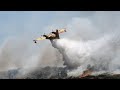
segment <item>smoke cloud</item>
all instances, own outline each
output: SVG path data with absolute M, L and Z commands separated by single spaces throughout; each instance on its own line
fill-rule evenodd
M 62 66 L 66 65 L 68 67 L 73 69 L 72 71 L 68 71 L 68 75 L 71 76 L 77 76 L 79 75 L 85 70 L 89 67 L 91 67 L 94 69 L 94 73 L 101 73 L 102 71 L 114 73 L 119 73 L 120 64 L 119 60 L 120 32 L 119 33 L 120 25 L 120 12 L 115 11 L 113 12 L 102 12 L 100 11 L 96 12 L 87 12 L 87 14 L 84 12 L 56 12 L 56 17 L 51 17 L 55 19 L 50 21 L 48 24 L 42 24 L 39 28 L 39 23 L 37 18 L 39 15 L 34 18 L 33 16 L 31 21 L 28 18 L 28 24 L 25 24 L 23 29 L 25 30 L 26 28 L 26 32 L 22 33 L 12 38 L 6 37 L 8 39 L 5 39 L 0 48 L 0 71 L 17 68 L 28 68 L 28 70 L 24 70 L 19 73 L 26 73 L 30 72 L 35 69 L 32 68 L 38 68 L 48 66 Z M 49 30 L 54 30 L 57 28 L 66 28 L 67 32 L 64 34 L 60 35 L 61 39 L 59 40 L 54 40 L 51 46 L 51 42 L 45 41 L 36 45 L 32 42 L 33 39 L 42 34 L 36 33 L 39 31 L 34 31 L 37 30 L 42 30 L 41 33 L 46 33 L 51 31 Z M 37 22 L 37 24 L 34 24 L 34 22 Z M 33 20 L 33 24 L 29 22 L 32 22 Z M 42 20 L 44 19 L 40 19 L 38 20 Z
M 120 65 L 119 59 L 120 43 L 120 39 L 119 34 L 120 36 L 119 27 L 119 15 L 120 13 L 118 12 L 96 12 L 96 14 L 94 15 L 92 20 L 87 18 L 80 18 L 78 17 L 72 18 L 72 22 L 68 24 L 68 30 L 71 30 L 72 32 L 72 37 L 70 37 L 74 40 L 68 39 L 63 39 L 55 41 L 52 42 L 53 46 L 54 47 L 58 49 L 60 51 L 64 58 L 65 64 L 69 67 L 71 67 L 75 70 L 68 72 L 69 77 L 70 76 L 78 76 L 84 72 L 82 71 L 89 69 L 87 68 L 92 68 L 94 72 L 92 73 L 94 74 L 106 72 L 111 73 L 119 73 Z

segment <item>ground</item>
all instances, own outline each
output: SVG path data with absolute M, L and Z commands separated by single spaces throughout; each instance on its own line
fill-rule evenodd
M 19 74 L 19 70 L 18 72 L 19 69 L 6 71 L 4 72 L 0 72 L 0 79 L 120 79 L 120 74 L 111 75 L 106 73 L 96 76 L 89 75 L 91 74 L 91 71 L 88 70 L 84 71 L 83 75 L 82 75 L 79 77 L 68 77 L 67 74 L 67 68 L 57 67 L 46 67 L 44 68 L 39 68 L 36 70 L 32 72 L 27 74 L 27 75 L 24 76 L 26 77 L 18 78 L 15 77 Z M 12 78 L 11 76 L 12 74 Z

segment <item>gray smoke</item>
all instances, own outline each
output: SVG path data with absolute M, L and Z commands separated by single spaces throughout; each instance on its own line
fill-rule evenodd
M 119 20 L 119 15 L 120 13 L 118 12 L 96 12 L 96 14 L 94 15 L 92 20 L 87 18 L 73 18 L 71 23 L 69 24 L 68 25 L 68 30 L 70 30 L 75 33 L 72 33 L 72 37 L 69 37 L 74 40 L 67 39 L 63 39 L 55 41 L 53 41 L 53 47 L 57 48 L 60 51 L 64 58 L 63 58 L 65 62 L 68 67 L 71 67 L 76 70 L 74 70 L 67 73 L 69 74 L 67 75 L 78 76 L 83 73 L 83 71 L 87 69 L 89 67 L 93 68 L 94 72 L 93 74 L 106 72 L 115 74 L 120 72 L 119 70 L 120 68 L 119 56 L 120 48 L 120 43 Z M 77 69 L 75 69 L 76 67 Z
M 30 71 L 31 69 L 32 71 L 32 68 L 36 67 L 36 65 L 38 64 L 38 60 L 40 63 L 40 59 L 37 57 L 41 54 L 39 54 L 40 50 L 39 52 L 34 52 L 37 50 L 32 47 L 33 44 L 28 41 L 26 43 L 26 39 L 21 38 L 23 39 L 17 38 L 18 39 L 13 38 L 10 38 L 6 40 L 1 47 L 0 52 L 0 71 L 6 71 L 8 70 L 22 68 L 22 69 L 24 68 L 28 68 L 30 69 L 26 71 L 26 73 Z
M 111 73 L 115 72 L 118 69 L 120 69 L 119 57 L 120 45 L 120 40 L 118 41 L 119 40 L 115 41 L 120 37 L 115 38 L 111 36 L 106 36 L 97 40 L 85 41 L 73 41 L 69 39 L 63 39 L 55 41 L 53 41 L 53 46 L 59 50 L 63 56 L 64 61 L 67 67 L 69 67 L 76 70 L 73 71 L 68 73 L 69 74 L 75 74 L 77 73 L 78 76 L 83 73 L 83 71 L 87 70 L 89 65 L 95 72 L 104 71 Z M 75 73 L 73 73 L 74 71 Z
M 63 62 L 62 61 L 60 56 L 59 58 L 59 54 L 56 54 L 60 52 L 58 52 L 51 47 L 47 46 L 49 44 L 44 42 L 43 42 L 36 45 L 33 43 L 33 39 L 38 38 L 41 34 L 45 33 L 49 33 L 51 30 L 52 32 L 51 28 L 47 28 L 45 27 L 50 27 L 42 21 L 46 21 L 39 15 L 43 15 L 42 16 L 46 14 L 46 16 L 49 12 L 33 12 L 35 13 L 29 12 L 1 12 L 0 14 L 2 13 L 6 15 L 9 13 L 11 16 L 15 14 L 19 15 L 22 15 L 22 13 L 26 13 L 26 15 L 29 15 L 25 18 L 21 18 L 22 24 L 18 21 L 16 20 L 20 20 L 16 18 L 13 20 L 12 21 L 10 17 L 7 18 L 11 20 L 6 23 L 2 23 L 3 27 L 0 29 L 3 30 L 0 35 L 9 35 L 4 38 L 3 42 L 0 47 L 0 72 L 15 69 L 21 68 L 19 75 L 19 76 L 30 72 L 37 68 L 39 68 L 47 66 L 61 66 Z M 47 22 L 48 24 L 56 22 L 60 22 L 61 19 L 58 19 L 64 17 L 64 21 L 67 14 L 66 12 L 62 14 L 62 12 L 50 12 L 53 16 L 54 20 L 50 18 L 49 22 Z M 66 21 L 71 17 L 75 16 L 74 15 L 73 12 L 69 12 L 71 13 L 71 16 L 67 17 Z M 77 11 L 75 15 L 77 15 L 78 12 Z M 60 13 L 63 15 L 61 17 Z M 17 34 L 15 33 L 18 32 Z M 48 51 L 49 48 L 49 53 Z M 43 44 L 44 43 L 46 44 Z
M 50 25 L 50 22 L 48 26 L 39 27 L 39 25 L 36 25 L 36 27 L 33 27 L 32 24 L 28 24 L 26 30 L 27 28 L 26 34 L 25 32 L 23 36 L 16 36 L 12 38 L 7 38 L 2 45 L 0 49 L 0 71 L 1 71 L 18 68 L 25 68 L 20 71 L 20 75 L 23 75 L 29 72 L 34 71 L 34 68 L 38 68 L 48 66 L 64 66 L 63 63 L 68 66 L 76 69 L 74 70 L 76 71 L 68 72 L 68 75 L 78 75 L 82 73 L 87 67 L 89 65 L 94 68 L 96 72 L 100 72 L 101 71 L 118 73 L 119 71 L 119 43 L 119 38 L 120 31 L 119 33 L 120 25 L 120 12 L 115 12 L 117 11 L 111 12 L 102 12 L 97 12 L 57 12 L 56 16 L 53 21 L 52 20 Z M 55 42 L 54 47 L 49 43 L 42 42 L 35 45 L 32 41 L 33 39 L 37 37 L 37 35 L 32 34 L 37 32 L 33 31 L 33 29 L 38 29 L 38 28 L 46 31 L 43 32 L 50 32 L 50 30 L 54 30 L 57 28 L 67 28 L 67 33 L 60 35 L 61 39 L 56 41 Z M 30 33 L 29 32 L 28 34 L 29 30 L 31 30 Z M 66 37 L 66 39 L 64 38 L 62 37 Z
M 53 48 L 51 44 L 50 45 L 45 47 L 42 53 L 41 60 L 41 67 L 51 66 L 52 67 L 63 67 L 63 63 L 62 56 L 59 51 Z M 40 63 L 39 62 L 39 64 L 40 64 Z

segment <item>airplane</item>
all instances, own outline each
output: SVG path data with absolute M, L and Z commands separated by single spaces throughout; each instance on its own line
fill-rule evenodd
M 55 31 L 53 31 L 50 33 L 46 35 L 45 34 L 41 36 L 43 37 L 40 37 L 35 40 L 33 40 L 35 44 L 36 43 L 38 42 L 36 41 L 42 40 L 49 39 L 47 40 L 60 39 L 59 34 L 66 32 L 66 29 L 58 29 L 60 30 L 56 29 L 56 33 Z

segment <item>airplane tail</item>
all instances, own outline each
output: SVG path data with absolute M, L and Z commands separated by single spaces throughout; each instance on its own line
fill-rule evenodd
M 57 29 L 56 32 L 56 38 L 59 39 L 60 39 L 59 35 L 59 31 Z

